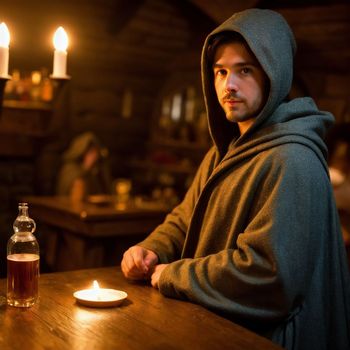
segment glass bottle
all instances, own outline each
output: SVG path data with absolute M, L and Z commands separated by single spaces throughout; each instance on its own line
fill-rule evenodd
M 14 233 L 9 240 L 7 246 L 7 303 L 12 306 L 21 307 L 30 307 L 37 301 L 38 297 L 39 263 L 39 245 L 33 233 L 36 228 L 36 223 L 28 215 L 28 203 L 19 203 L 18 207 L 19 213 L 13 225 Z

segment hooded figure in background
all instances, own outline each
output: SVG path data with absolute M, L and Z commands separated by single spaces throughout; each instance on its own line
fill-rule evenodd
M 327 149 L 323 139 L 334 118 L 329 113 L 319 111 L 312 99 L 307 97 L 287 100 L 293 78 L 293 62 L 296 46 L 292 31 L 282 16 L 271 10 L 250 9 L 234 15 L 210 34 L 205 42 L 202 55 L 202 80 L 210 131 L 214 144 L 203 160 L 193 182 L 184 199 L 144 241 L 126 251 L 121 266 L 126 277 L 132 279 L 149 278 L 153 286 L 166 296 L 187 300 L 200 304 L 268 338 L 287 349 L 349 349 L 350 287 L 348 266 L 326 162 Z
M 90 132 L 86 132 L 75 137 L 72 141 L 67 151 L 63 153 L 62 165 L 58 177 L 56 192 L 59 195 L 67 195 L 81 199 L 85 196 L 99 194 L 111 194 L 112 184 L 110 172 L 106 162 L 107 150 L 103 149 L 95 135 Z

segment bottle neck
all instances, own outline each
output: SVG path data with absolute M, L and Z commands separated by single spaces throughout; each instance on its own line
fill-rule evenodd
M 19 216 L 23 216 L 28 217 L 28 207 L 24 205 L 19 205 Z
M 27 233 L 31 233 L 31 234 L 35 231 L 36 225 L 33 219 L 30 218 L 28 214 L 28 207 L 27 203 L 19 203 L 18 210 L 18 215 L 13 225 L 14 232 L 17 233 L 23 233 L 25 236 Z

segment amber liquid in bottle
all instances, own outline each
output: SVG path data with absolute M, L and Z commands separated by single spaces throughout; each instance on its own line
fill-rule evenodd
M 13 225 L 15 233 L 9 240 L 7 248 L 7 303 L 12 306 L 21 307 L 29 307 L 35 304 L 38 299 L 39 265 L 39 246 L 36 239 L 33 234 L 35 227 L 34 221 L 28 217 L 28 209 L 27 204 L 19 203 L 19 214 Z
M 33 305 L 36 301 L 38 297 L 39 262 L 39 256 L 35 254 L 12 254 L 7 256 L 8 289 L 7 296 L 8 304 L 13 306 L 26 307 Z

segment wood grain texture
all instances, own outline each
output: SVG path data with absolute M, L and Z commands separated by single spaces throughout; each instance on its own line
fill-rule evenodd
M 281 349 L 269 341 L 197 305 L 164 297 L 158 291 L 143 283 L 130 283 L 124 279 L 118 268 L 107 268 L 75 271 L 42 275 L 40 279 L 40 296 L 38 304 L 29 309 L 17 309 L 4 305 L 0 306 L 0 322 L 1 326 L 0 348 L 4 350 L 43 349 L 77 350 L 102 349 L 106 350 L 113 349 L 179 349 L 232 349 L 257 349 Z M 99 281 L 101 287 L 118 289 L 128 292 L 128 298 L 120 307 L 103 309 L 90 308 L 77 305 L 72 294 L 77 290 L 90 288 L 94 279 Z M 5 279 L 0 281 L 0 293 L 5 296 Z

